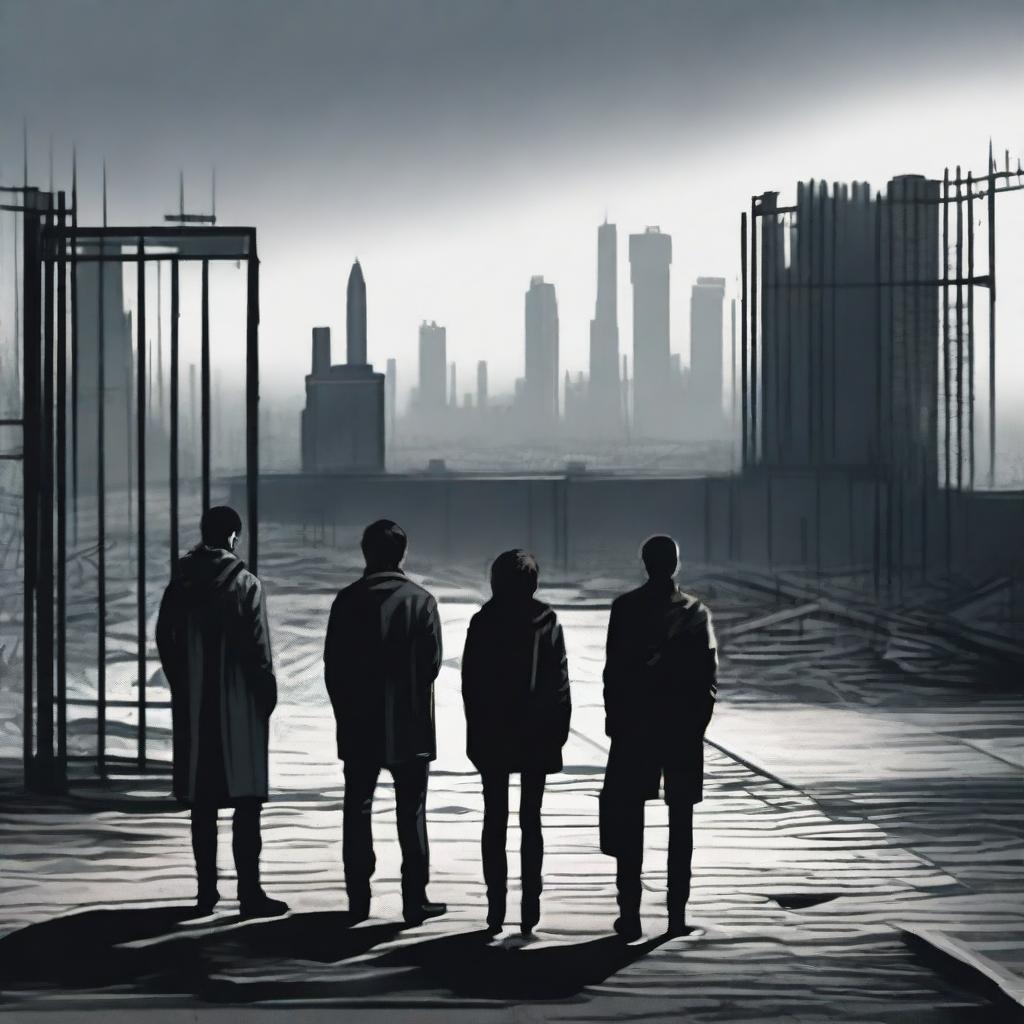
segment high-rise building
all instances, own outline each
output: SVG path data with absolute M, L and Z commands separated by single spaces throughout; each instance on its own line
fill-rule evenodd
M 556 428 L 559 416 L 559 328 L 555 285 L 545 282 L 542 276 L 533 276 L 525 298 L 525 376 L 524 395 L 525 409 L 531 428 L 539 432 L 550 432 Z
M 716 277 L 698 277 L 696 284 L 692 286 L 690 316 L 690 372 L 687 393 L 687 418 L 691 433 L 699 437 L 713 437 L 721 434 L 724 426 L 722 409 L 723 387 L 723 314 L 725 279 Z
M 330 328 L 313 328 L 312 371 L 306 378 L 306 403 L 301 420 L 301 443 L 303 471 L 311 472 L 381 471 L 385 461 L 385 375 L 374 372 L 367 360 L 367 313 L 365 284 L 360 263 L 356 261 L 350 273 L 347 291 L 347 364 L 330 366 Z
M 419 329 L 419 371 L 418 404 L 421 411 L 427 413 L 437 413 L 447 406 L 446 355 L 446 328 L 431 320 L 429 324 L 424 320 Z
M 671 237 L 655 226 L 646 228 L 643 234 L 631 234 L 629 250 L 633 291 L 633 426 L 635 434 L 642 437 L 669 436 L 676 432 L 671 400 L 670 328 L 670 267 L 672 256 Z
M 397 360 L 389 357 L 386 364 L 385 381 L 385 410 L 388 438 L 388 443 L 393 443 L 397 424 Z
M 481 409 L 486 409 L 488 402 L 488 365 L 486 360 L 479 360 L 477 366 L 477 406 Z
M 606 222 L 598 227 L 598 270 L 595 315 L 590 324 L 590 368 L 589 397 L 591 428 L 617 436 L 621 429 L 621 415 L 619 365 L 619 344 L 617 314 L 617 226 Z

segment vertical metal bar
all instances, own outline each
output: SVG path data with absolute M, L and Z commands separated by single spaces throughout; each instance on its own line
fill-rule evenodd
M 42 239 L 43 297 L 42 372 L 42 402 L 40 407 L 39 486 L 39 571 L 37 583 L 37 722 L 38 734 L 36 750 L 37 783 L 48 790 L 53 785 L 54 735 L 54 435 L 55 376 L 54 355 L 54 298 L 53 219 L 52 196 L 46 193 L 45 231 Z
M 802 345 L 806 362 L 806 407 L 807 462 L 812 465 L 816 460 L 813 418 L 814 386 L 814 363 L 811 325 L 813 317 L 815 234 L 813 220 L 815 182 L 812 178 L 805 193 L 803 209 L 804 223 L 798 223 L 799 236 L 803 236 L 801 277 L 805 285 L 806 301 L 806 321 L 801 325 Z
M 106 349 L 105 340 L 105 266 L 106 238 L 101 235 L 98 268 L 97 338 L 97 393 L 96 397 L 97 415 L 97 470 L 96 475 L 97 499 L 97 770 L 102 779 L 106 774 L 106 519 L 105 468 Z
M 883 200 L 881 192 L 877 192 L 875 203 L 875 277 L 876 284 L 875 391 L 875 427 L 871 453 L 874 464 L 875 485 L 874 490 L 873 555 L 873 577 L 874 591 L 877 598 L 880 586 L 881 544 L 881 518 L 879 481 L 882 471 L 882 361 L 883 357 L 882 290 L 882 218 Z
M 737 370 L 736 347 L 736 301 L 734 296 L 731 300 L 731 368 L 730 380 L 731 408 L 730 426 L 733 439 L 732 444 L 732 462 L 735 471 L 735 431 L 737 427 Z
M 886 206 L 888 215 L 887 316 L 888 324 L 885 336 L 887 347 L 888 364 L 887 393 L 888 447 L 885 482 L 886 558 L 886 584 L 890 595 L 892 586 L 895 537 L 893 490 L 893 481 L 896 475 L 896 402 L 895 379 L 896 375 L 895 312 L 896 257 L 895 248 L 895 206 L 892 183 L 887 188 Z
M 741 213 L 741 236 L 740 240 L 741 270 L 741 342 L 740 346 L 741 382 L 740 408 L 741 412 L 741 465 L 744 472 L 748 467 L 748 352 L 747 346 L 748 314 L 747 236 L 747 215 L 745 211 Z
M 71 411 L 72 433 L 71 449 L 72 467 L 72 505 L 73 539 L 76 546 L 79 540 L 79 442 L 78 419 L 79 388 L 78 373 L 79 368 L 78 347 L 79 330 L 78 315 L 77 236 L 74 232 L 78 224 L 77 157 L 75 152 L 73 165 L 71 224 L 73 231 L 73 238 L 70 248 L 71 254 Z
M 40 299 L 39 217 L 36 207 L 38 193 L 34 189 L 24 192 L 25 209 L 22 220 L 23 264 L 23 346 L 22 363 L 23 401 L 23 506 L 24 528 L 23 661 L 24 698 L 23 711 L 23 747 L 25 782 L 30 789 L 35 783 L 34 759 L 35 745 L 35 689 L 36 625 L 35 606 L 38 571 L 38 499 L 40 415 L 39 405 Z
M 171 572 L 174 573 L 178 559 L 179 547 L 179 337 L 179 261 L 176 255 L 171 262 L 170 363 L 170 434 L 169 443 L 170 451 L 169 482 Z
M 202 500 L 202 508 L 204 512 L 210 507 L 210 369 L 209 306 L 209 261 L 204 259 L 202 263 L 201 324 L 201 364 L 200 368 L 201 434 Z
M 250 235 L 247 266 L 246 429 L 246 477 L 248 506 L 247 527 L 249 534 L 249 569 L 255 574 L 258 570 L 258 486 L 259 464 L 259 363 L 258 340 L 259 308 L 259 265 L 256 247 L 256 238 L 254 230 Z
M 941 332 L 942 342 L 944 441 L 944 518 L 946 575 L 949 575 L 951 564 L 951 419 L 949 331 L 949 169 L 945 168 L 942 186 L 942 241 L 941 250 L 943 262 L 942 271 L 942 319 Z
M 750 231 L 751 253 L 751 307 L 750 312 L 751 330 L 750 377 L 751 430 L 750 451 L 752 460 L 756 463 L 758 459 L 758 417 L 757 413 L 758 365 L 757 345 L 758 319 L 757 305 L 758 301 L 758 257 L 757 234 L 758 221 L 757 198 L 751 201 L 751 224 Z
M 974 185 L 972 172 L 967 173 L 967 230 L 968 236 L 967 251 L 967 304 L 968 412 L 968 426 L 969 436 L 968 443 L 969 489 L 973 491 L 975 487 L 975 464 L 976 460 L 975 439 L 975 375 L 974 286 L 974 236 L 973 191 Z
M 838 183 L 833 182 L 832 208 L 831 261 L 832 266 L 831 279 L 831 308 L 830 395 L 830 449 L 834 461 L 837 455 L 837 417 L 836 413 L 837 399 L 837 346 L 838 324 L 838 244 L 839 188 Z
M 956 360 L 956 413 L 957 465 L 956 469 L 957 491 L 963 491 L 963 381 L 964 358 L 963 345 L 963 289 L 962 285 L 963 271 L 963 218 L 961 169 L 958 165 L 956 175 Z
M 989 488 L 995 487 L 996 441 L 996 255 L 995 216 L 995 168 L 992 157 L 992 148 L 990 141 L 989 154 L 988 193 L 987 198 L 989 286 L 989 374 Z
M 136 413 L 136 431 L 138 523 L 137 530 L 137 701 L 137 761 L 140 768 L 145 768 L 147 729 L 146 708 L 147 657 L 146 544 L 146 437 L 148 414 L 146 391 L 147 378 L 146 305 L 144 239 L 139 236 L 137 257 Z
M 57 320 L 56 478 L 57 497 L 56 504 L 57 544 L 56 569 L 57 605 L 56 647 L 57 723 L 57 766 L 58 780 L 62 786 L 66 778 L 67 753 L 66 634 L 66 573 L 67 453 L 67 283 L 66 238 L 67 214 L 65 192 L 58 193 L 58 220 L 60 232 L 57 244 L 58 267 Z

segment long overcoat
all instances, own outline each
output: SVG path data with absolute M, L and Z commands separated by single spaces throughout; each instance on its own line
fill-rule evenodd
M 713 711 L 717 690 L 717 645 L 708 608 L 698 599 L 681 591 L 672 583 L 649 583 L 614 600 L 608 626 L 604 688 L 606 732 L 612 741 L 604 792 L 656 799 L 663 776 L 665 801 L 700 802 L 703 795 L 704 735 Z
M 337 594 L 330 613 L 324 653 L 326 687 L 336 716 L 338 758 L 381 767 L 397 766 L 418 758 L 434 759 L 436 755 L 434 684 L 442 662 L 441 625 L 435 598 L 399 570 L 367 573 Z
M 467 755 L 478 770 L 558 772 L 562 769 L 562 749 L 568 737 L 571 713 L 570 685 L 563 631 L 552 608 L 534 599 L 494 599 L 487 602 L 470 622 L 462 662 L 462 688 L 467 725 Z
M 227 806 L 242 798 L 266 799 L 268 792 L 269 719 L 277 700 L 265 598 L 260 580 L 230 551 L 199 545 L 180 560 L 161 602 L 156 633 L 158 650 L 171 693 L 173 736 L 173 781 L 176 798 L 188 804 L 207 801 Z

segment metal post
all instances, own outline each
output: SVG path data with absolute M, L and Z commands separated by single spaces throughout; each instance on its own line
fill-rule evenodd
M 259 403 L 258 329 L 259 319 L 259 266 L 256 248 L 256 239 L 254 231 L 250 236 L 247 266 L 246 379 L 246 475 L 248 508 L 249 554 L 249 569 L 255 574 L 258 570 L 258 537 Z
M 174 257 L 171 264 L 170 363 L 170 434 L 169 443 L 170 451 L 169 484 L 171 573 L 175 572 L 179 549 L 179 338 L 179 259 Z
M 106 777 L 106 534 L 105 511 L 105 406 L 106 392 L 105 341 L 105 238 L 101 238 L 99 249 L 98 275 L 97 388 L 97 534 L 98 538 L 97 569 L 97 769 L 101 778 Z
M 876 598 L 880 588 L 881 534 L 881 517 L 879 479 L 882 471 L 882 407 L 881 403 L 882 385 L 883 335 L 882 316 L 882 216 L 883 200 L 881 192 L 877 192 L 875 204 L 875 269 L 876 291 L 876 337 L 875 354 L 876 364 L 875 387 L 875 430 L 872 451 L 875 478 L 874 493 L 873 552 L 873 581 Z
M 49 789 L 53 786 L 54 749 L 54 480 L 54 408 L 55 404 L 54 327 L 54 298 L 53 217 L 52 196 L 47 193 L 44 220 L 46 230 L 41 252 L 43 267 L 44 311 L 42 342 L 42 400 L 40 408 L 39 487 L 39 530 L 37 594 L 37 647 L 38 651 L 36 781 L 37 787 Z
M 996 265 L 995 234 L 995 167 L 992 156 L 992 147 L 990 141 L 989 152 L 988 193 L 987 200 L 989 285 L 989 465 L 989 487 L 994 489 L 995 483 L 996 440 Z
M 750 230 L 751 252 L 751 306 L 750 310 L 751 330 L 750 375 L 751 430 L 750 451 L 751 457 L 756 464 L 758 458 L 758 446 L 757 439 L 758 433 L 757 400 L 758 378 L 758 348 L 757 344 L 758 318 L 757 304 L 758 300 L 758 276 L 757 217 L 757 198 L 751 200 L 751 225 Z
M 35 782 L 34 760 L 35 742 L 35 605 L 38 570 L 38 535 L 39 517 L 38 498 L 40 418 L 39 406 L 40 302 L 39 217 L 36 206 L 38 193 L 33 189 L 24 191 L 24 210 L 22 220 L 23 260 L 23 340 L 22 371 L 23 393 L 23 514 L 24 528 L 23 659 L 24 693 L 23 716 L 23 751 L 26 788 L 31 788 Z
M 975 359 L 974 304 L 974 237 L 973 192 L 974 185 L 972 172 L 967 173 L 967 232 L 968 236 L 967 269 L 967 303 L 968 413 L 968 446 L 969 488 L 972 492 L 975 487 L 975 416 L 974 412 L 975 396 L 975 381 L 974 377 Z
M 943 261 L 942 272 L 942 324 L 941 329 L 943 377 L 944 452 L 944 517 L 946 574 L 948 579 L 951 567 L 951 416 L 949 329 L 949 169 L 945 168 L 942 187 L 943 211 L 941 252 Z
M 730 382 L 731 404 L 731 416 L 730 420 L 732 436 L 732 459 L 733 469 L 735 472 L 735 431 L 737 427 L 737 393 L 736 389 L 737 381 L 736 336 L 736 301 L 734 296 L 731 300 L 731 369 Z
M 57 242 L 58 272 L 57 308 L 58 312 L 57 331 L 56 469 L 55 475 L 57 492 L 56 507 L 57 541 L 56 571 L 57 603 L 56 650 L 57 720 L 57 773 L 54 781 L 63 786 L 66 779 L 67 751 L 66 634 L 66 564 L 67 444 L 67 283 L 66 238 L 67 217 L 65 192 L 61 191 L 58 195 L 58 221 L 60 232 Z
M 70 247 L 71 253 L 71 407 L 72 429 L 71 454 L 72 462 L 72 503 L 73 539 L 76 546 L 79 540 L 79 482 L 78 478 L 79 460 L 78 406 L 79 398 L 78 371 L 78 293 L 77 260 L 78 243 L 76 231 L 78 224 L 77 157 L 75 152 L 73 159 L 71 225 L 73 230 L 73 240 Z
M 137 697 L 138 701 L 137 760 L 139 768 L 144 770 L 146 762 L 147 605 L 146 598 L 146 438 L 148 406 L 146 394 L 147 374 L 145 263 L 144 240 L 141 236 L 138 240 L 137 260 L 136 419 L 137 489 L 138 511 L 137 544 Z
M 201 364 L 200 368 L 201 434 L 202 500 L 202 508 L 204 512 L 210 508 L 210 371 L 209 304 L 209 260 L 203 259 L 202 264 L 201 323 Z
M 747 241 L 747 215 L 745 211 L 741 213 L 741 236 L 740 240 L 741 258 L 741 344 L 740 348 L 741 370 L 741 393 L 740 398 L 741 420 L 741 466 L 745 472 L 748 467 L 748 393 L 747 316 L 748 312 Z
M 958 492 L 963 490 L 963 365 L 964 361 L 963 342 L 963 289 L 962 285 L 963 271 L 963 228 L 962 183 L 961 170 L 958 165 L 956 175 L 956 360 L 956 426 L 957 456 L 956 479 Z

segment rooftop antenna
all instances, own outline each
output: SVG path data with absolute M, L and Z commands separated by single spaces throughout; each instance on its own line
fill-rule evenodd
M 107 227 L 108 212 L 107 195 L 107 176 L 106 163 L 104 159 L 102 167 L 102 223 L 103 227 Z
M 28 188 L 28 178 L 29 174 L 28 167 L 28 139 L 27 116 L 23 120 L 23 187 Z
M 169 223 L 184 224 L 215 224 L 215 213 L 186 213 L 185 208 L 184 185 L 184 176 L 183 171 L 179 171 L 179 202 L 178 213 L 164 214 L 164 221 Z M 212 181 L 213 201 L 215 205 L 215 172 Z
M 77 146 L 73 145 L 72 158 L 72 209 L 77 212 Z
M 211 220 L 216 221 L 216 168 L 214 164 L 211 171 Z

